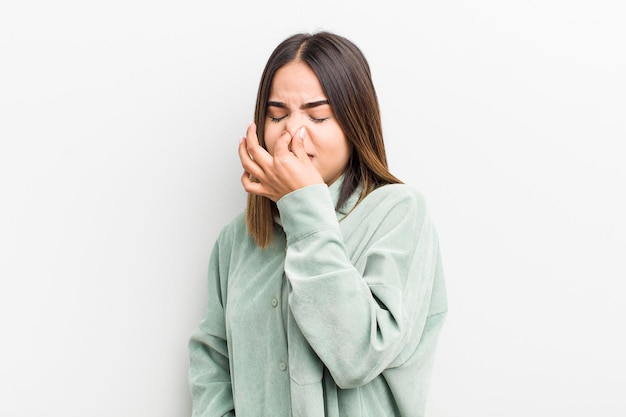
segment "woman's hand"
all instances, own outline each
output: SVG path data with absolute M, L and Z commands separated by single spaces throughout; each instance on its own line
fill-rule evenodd
M 304 148 L 304 139 L 307 131 L 302 127 L 293 138 L 287 130 L 275 141 L 273 157 L 269 152 L 259 145 L 255 124 L 251 123 L 248 128 L 246 138 L 241 139 L 239 147 L 239 155 L 244 171 L 241 179 L 244 189 L 249 193 L 264 196 L 276 202 L 286 194 L 309 185 L 320 183 L 324 183 L 322 176 L 312 163 Z

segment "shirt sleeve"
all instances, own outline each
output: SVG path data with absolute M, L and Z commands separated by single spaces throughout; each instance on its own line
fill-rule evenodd
M 190 364 L 189 373 L 189 382 L 192 401 L 192 417 L 234 417 L 234 405 L 229 367 L 228 349 L 226 339 L 223 299 L 225 295 L 222 291 L 220 276 L 220 253 L 219 242 L 214 245 L 209 264 L 208 285 L 209 294 L 206 315 L 194 331 L 189 341 Z
M 420 194 L 402 188 L 384 198 L 369 200 L 375 204 L 366 203 L 371 194 L 349 216 L 361 240 L 355 253 L 348 254 L 328 189 L 325 185 L 313 185 L 288 194 L 278 201 L 281 220 L 287 236 L 287 251 L 285 263 L 285 272 L 291 286 L 289 304 L 296 322 L 304 336 L 341 388 L 354 388 L 368 383 L 388 367 L 400 366 L 417 349 L 430 309 L 431 292 L 439 258 L 438 245 L 434 229 L 425 213 L 425 206 Z

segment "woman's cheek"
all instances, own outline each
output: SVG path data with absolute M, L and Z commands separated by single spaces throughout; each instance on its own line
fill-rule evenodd
M 264 133 L 265 143 L 265 147 L 270 154 L 273 155 L 273 151 L 274 147 L 275 139 L 271 130 L 266 129 Z

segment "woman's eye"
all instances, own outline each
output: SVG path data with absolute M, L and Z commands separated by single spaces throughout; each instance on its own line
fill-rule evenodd
M 327 120 L 329 119 L 329 117 L 321 118 L 310 117 L 310 120 L 314 122 L 315 123 L 322 123 Z
M 284 119 L 286 116 L 275 117 L 275 116 L 268 115 L 267 117 L 269 118 L 271 122 L 277 123 Z

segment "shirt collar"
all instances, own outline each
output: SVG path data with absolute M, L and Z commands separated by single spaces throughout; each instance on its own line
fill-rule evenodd
M 329 188 L 330 195 L 336 212 L 340 214 L 345 215 L 351 211 L 356 204 L 361 194 L 362 187 L 359 185 L 354 192 L 353 192 L 339 209 L 336 208 L 339 200 L 341 189 L 344 179 L 343 173 Z

